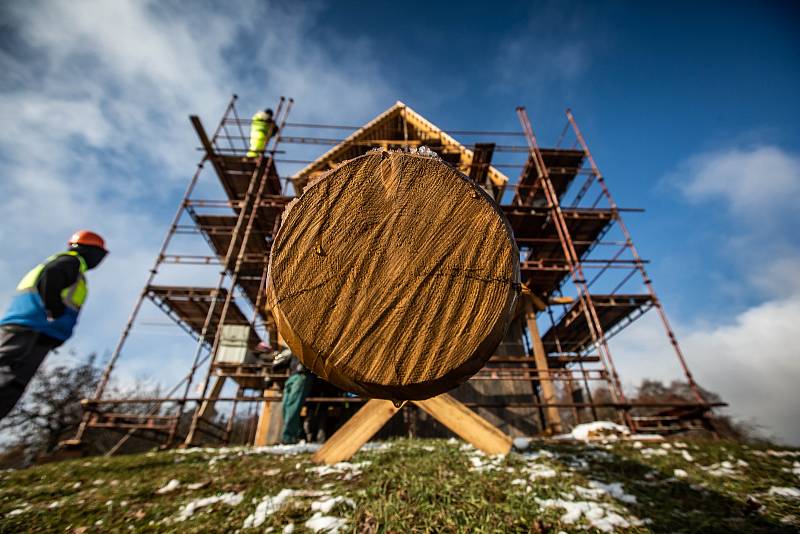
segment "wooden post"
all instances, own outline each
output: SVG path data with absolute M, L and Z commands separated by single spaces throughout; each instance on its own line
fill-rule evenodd
M 258 447 L 265 446 L 270 444 L 271 424 L 274 420 L 273 411 L 279 408 L 278 403 L 274 401 L 264 401 L 257 425 L 254 441 L 254 446 Z M 273 399 L 278 397 L 276 392 L 268 389 L 263 392 L 264 399 Z
M 534 358 L 537 370 L 544 371 L 538 374 L 541 387 L 542 399 L 545 403 L 553 403 L 557 401 L 554 387 L 549 375 L 549 368 L 546 355 L 536 321 L 536 311 L 534 307 L 534 302 L 532 298 L 526 298 L 526 321 L 530 336 L 534 354 Z M 561 418 L 557 407 L 548 405 L 545 409 L 549 433 L 558 433 L 562 432 Z

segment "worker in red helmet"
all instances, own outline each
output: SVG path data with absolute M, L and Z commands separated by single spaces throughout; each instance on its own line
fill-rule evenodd
M 100 264 L 108 252 L 103 239 L 94 232 L 82 230 L 73 234 L 69 241 L 67 250 L 51 256 L 27 273 L 17 286 L 16 293 L 5 315 L 0 318 L 0 419 L 4 418 L 14 407 L 49 351 L 61 345 L 71 336 L 81 308 L 87 296 L 87 286 L 84 273 Z

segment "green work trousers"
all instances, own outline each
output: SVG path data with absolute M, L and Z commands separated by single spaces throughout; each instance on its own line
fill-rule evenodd
M 283 391 L 282 407 L 283 421 L 282 443 L 288 444 L 297 443 L 303 436 L 303 431 L 300 416 L 302 406 L 311 389 L 313 376 L 305 373 L 298 373 L 289 377 L 286 382 Z

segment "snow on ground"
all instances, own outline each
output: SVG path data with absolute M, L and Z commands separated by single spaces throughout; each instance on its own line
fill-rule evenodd
M 199 509 L 213 505 L 220 502 L 230 506 L 237 506 L 243 501 L 243 493 L 236 494 L 232 492 L 228 492 L 208 497 L 193 500 L 181 507 L 177 515 L 172 522 L 181 522 L 186 520 L 194 514 Z
M 479 451 L 475 451 L 467 457 L 471 464 L 470 471 L 477 472 L 482 472 L 498 470 L 504 458 L 504 455 L 495 455 L 487 456 Z
M 326 514 L 339 504 L 345 504 L 351 508 L 355 508 L 355 503 L 352 499 L 341 496 L 326 496 L 319 500 L 311 503 L 311 510 L 316 512 L 317 510 L 323 514 Z
M 273 514 L 277 511 L 292 497 L 296 495 L 297 491 L 289 489 L 282 489 L 277 495 L 264 497 L 257 505 L 255 511 L 246 518 L 242 528 L 251 528 L 258 527 L 264 523 L 267 517 Z
M 631 433 L 628 427 L 608 421 L 595 421 L 595 422 L 580 424 L 575 426 L 570 433 L 563 436 L 577 440 L 584 441 L 603 439 L 614 440 L 630 436 Z
M 22 507 L 12 510 L 5 515 L 8 517 L 12 517 L 23 514 L 31 509 L 31 505 L 26 505 Z
M 347 522 L 345 519 L 329 516 L 323 516 L 320 512 L 317 512 L 304 523 L 305 528 L 315 533 L 322 532 L 333 534 L 338 534 L 340 530 L 345 526 Z
M 570 524 L 578 522 L 583 516 L 590 525 L 604 532 L 613 532 L 616 527 L 627 528 L 632 524 L 624 517 L 603 504 L 591 501 L 578 501 L 559 499 L 538 499 L 537 497 L 536 501 L 542 508 L 563 508 L 565 512 L 560 519 L 561 523 Z
M 301 443 L 289 445 L 276 445 L 256 447 L 241 446 L 213 448 L 215 447 L 199 447 L 180 449 L 173 449 L 168 452 L 178 455 L 204 454 L 217 456 L 222 455 L 244 456 L 249 455 L 268 454 L 286 456 L 316 452 L 322 445 L 318 443 Z
M 175 479 L 171 479 L 166 485 L 156 491 L 156 494 L 164 494 L 172 492 L 179 488 L 180 482 Z
M 698 465 L 699 468 L 714 477 L 734 477 L 742 474 L 734 469 L 734 464 L 729 461 L 724 461 L 719 463 L 715 463 L 708 466 Z
M 774 486 L 769 489 L 768 494 L 771 496 L 775 496 L 788 498 L 793 499 L 800 499 L 800 489 L 795 488 L 791 487 L 778 487 Z
M 264 497 L 257 505 L 255 511 L 244 520 L 243 528 L 255 528 L 260 526 L 272 515 L 282 508 L 292 499 L 315 497 L 320 498 L 309 505 L 314 514 L 305 524 L 306 528 L 315 532 L 330 532 L 335 533 L 346 524 L 347 520 L 340 518 L 324 515 L 330 513 L 338 504 L 344 504 L 354 509 L 356 503 L 351 499 L 341 496 L 332 496 L 329 491 L 322 491 L 283 489 L 277 495 Z M 288 527 L 290 533 L 294 530 L 294 524 L 284 526 L 284 533 Z
M 614 482 L 607 484 L 597 481 L 591 480 L 589 483 L 590 488 L 603 494 L 606 494 L 622 502 L 630 504 L 636 504 L 636 497 L 625 492 L 621 482 Z
M 321 465 L 307 468 L 305 472 L 315 473 L 320 477 L 332 474 L 343 475 L 336 478 L 343 480 L 351 480 L 362 473 L 362 469 L 370 465 L 371 461 L 364 461 L 355 463 L 347 462 L 341 462 L 330 465 Z

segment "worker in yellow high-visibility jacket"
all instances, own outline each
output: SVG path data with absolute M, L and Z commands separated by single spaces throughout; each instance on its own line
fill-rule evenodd
M 86 299 L 88 291 L 84 273 L 98 265 L 107 254 L 104 239 L 94 232 L 83 230 L 75 233 L 68 242 L 69 248 L 48 258 L 26 274 L 17 286 L 17 291 L 6 313 L 0 319 L 0 419 L 4 418 L 15 406 L 49 351 L 61 345 L 72 335 L 80 310 Z
M 273 112 L 270 108 L 265 110 L 257 112 L 252 118 L 251 122 L 250 141 L 250 148 L 246 156 L 252 158 L 257 157 L 263 153 L 269 139 L 277 133 L 278 128 L 275 123 L 273 117 Z

